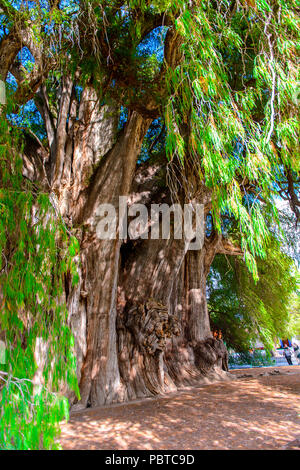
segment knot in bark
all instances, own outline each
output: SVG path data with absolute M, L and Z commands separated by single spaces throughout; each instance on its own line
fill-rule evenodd
M 161 352 L 165 350 L 167 339 L 180 334 L 179 322 L 177 318 L 169 314 L 167 307 L 153 299 L 149 299 L 146 303 L 131 307 L 128 312 L 126 326 L 133 334 L 137 343 L 143 351 L 152 356 L 157 352 Z

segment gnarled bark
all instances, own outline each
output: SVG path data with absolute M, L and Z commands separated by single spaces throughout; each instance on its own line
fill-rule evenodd
M 125 399 L 133 399 L 173 391 L 185 384 L 190 384 L 208 377 L 224 378 L 222 371 L 222 359 L 226 354 L 219 341 L 212 337 L 206 300 L 206 278 L 220 239 L 204 243 L 203 249 L 196 251 L 188 251 L 184 240 L 174 240 L 171 233 L 170 239 L 129 241 L 123 245 L 121 252 L 121 264 L 119 281 L 117 326 L 119 363 L 120 376 L 125 388 Z M 170 195 L 165 191 L 162 195 L 156 182 L 156 175 L 160 169 L 151 167 L 146 172 L 140 171 L 137 175 L 132 197 L 135 202 L 140 201 L 149 204 L 158 200 L 162 202 L 170 202 Z

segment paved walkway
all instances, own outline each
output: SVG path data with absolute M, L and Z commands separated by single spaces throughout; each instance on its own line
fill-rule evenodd
M 145 449 L 151 450 L 178 449 L 279 449 L 285 446 L 296 447 L 300 445 L 295 440 L 300 438 L 300 366 L 291 367 L 266 368 L 235 370 L 231 372 L 237 380 L 181 390 L 174 395 L 145 400 L 135 403 L 103 407 L 73 414 L 70 421 L 63 426 L 61 441 L 64 449 L 117 449 L 122 450 Z

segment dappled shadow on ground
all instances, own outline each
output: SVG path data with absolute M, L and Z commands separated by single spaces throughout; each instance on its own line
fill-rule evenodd
M 290 374 L 274 376 L 257 376 L 251 378 L 182 390 L 175 395 L 157 398 L 136 403 L 87 410 L 73 415 L 69 423 L 63 426 L 61 441 L 64 449 L 118 449 L 122 450 L 143 449 L 266 449 L 279 449 L 300 436 L 300 406 L 299 402 L 300 386 L 300 367 L 293 367 Z

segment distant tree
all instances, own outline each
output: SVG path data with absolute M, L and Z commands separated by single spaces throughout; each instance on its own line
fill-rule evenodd
M 253 347 L 259 338 L 267 350 L 274 350 L 274 342 L 281 338 L 300 333 L 300 329 L 297 326 L 297 317 L 299 323 L 300 313 L 297 301 L 299 290 L 299 274 L 293 260 L 281 251 L 278 241 L 274 239 L 268 248 L 266 258 L 258 261 L 258 269 L 259 281 L 255 282 L 243 263 L 241 259 L 233 259 L 218 255 L 214 261 L 208 279 L 208 308 L 211 320 L 211 327 L 221 329 L 227 346 L 237 351 L 246 351 Z

